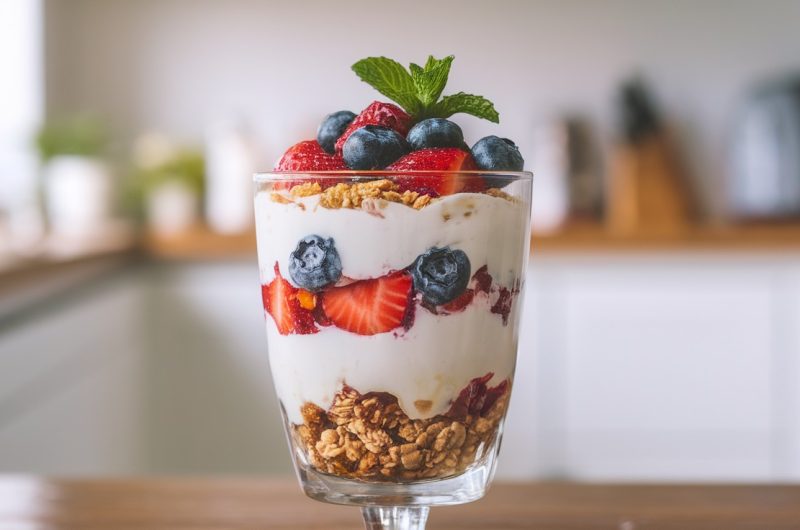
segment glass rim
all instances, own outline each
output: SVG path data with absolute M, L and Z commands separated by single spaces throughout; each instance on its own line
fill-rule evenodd
M 253 174 L 253 181 L 257 183 L 275 181 L 293 177 L 311 176 L 321 179 L 340 179 L 344 177 L 352 178 L 357 177 L 383 177 L 390 178 L 404 176 L 452 175 L 454 176 L 473 177 L 490 175 L 497 177 L 505 177 L 512 181 L 533 181 L 533 175 L 532 171 L 502 171 L 480 170 L 425 170 L 403 171 L 379 170 L 337 170 L 333 171 L 269 171 L 257 172 Z

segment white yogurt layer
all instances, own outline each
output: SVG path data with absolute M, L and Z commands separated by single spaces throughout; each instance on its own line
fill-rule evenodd
M 412 418 L 427 418 L 445 412 L 460 390 L 474 378 L 494 371 L 493 384 L 512 376 L 515 363 L 520 302 L 515 298 L 508 324 L 504 326 L 501 316 L 490 312 L 492 300 L 482 293 L 461 313 L 437 316 L 418 306 L 412 328 L 370 336 L 362 336 L 332 327 L 321 328 L 318 334 L 281 336 L 270 316 L 266 317 L 270 363 L 278 395 L 291 422 L 301 423 L 300 407 L 309 401 L 327 410 L 335 394 L 345 383 L 363 393 L 374 391 L 394 394 L 405 412 Z M 527 212 L 522 204 L 483 194 L 455 194 L 417 210 L 401 204 L 382 201 L 372 209 L 328 209 L 318 206 L 319 196 L 305 197 L 292 204 L 274 202 L 267 190 L 256 195 L 258 250 L 262 284 L 272 280 L 276 261 L 283 276 L 288 278 L 288 258 L 301 239 L 311 234 L 333 239 L 346 277 L 358 279 L 374 278 L 406 267 L 429 248 L 449 246 L 467 253 L 473 272 L 485 264 L 495 283 L 509 287 L 517 280 L 522 280 L 527 249 L 526 238 Z M 433 404 L 419 411 L 414 401 L 427 401 Z

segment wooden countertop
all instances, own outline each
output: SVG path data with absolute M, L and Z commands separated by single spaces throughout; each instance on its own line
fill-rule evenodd
M 530 241 L 534 253 L 569 252 L 596 252 L 683 251 L 800 252 L 800 224 L 752 225 L 736 225 L 716 227 L 693 227 L 677 233 L 641 233 L 626 235 L 613 234 L 597 223 L 573 223 L 555 233 L 534 235 Z M 160 259 L 210 259 L 255 258 L 255 236 L 253 232 L 231 235 L 215 234 L 202 226 L 198 226 L 185 233 L 166 237 L 150 234 L 141 239 L 142 247 L 146 254 Z
M 362 528 L 357 508 L 327 505 L 305 498 L 293 479 L 229 479 L 219 478 L 79 480 L 55 480 L 20 477 L 0 478 L 0 528 L 8 530 L 169 530 L 344 529 Z M 465 529 L 600 530 L 795 530 L 800 529 L 800 486 L 695 486 L 587 485 L 531 483 L 495 485 L 486 498 L 473 504 L 432 509 L 428 525 L 430 530 Z

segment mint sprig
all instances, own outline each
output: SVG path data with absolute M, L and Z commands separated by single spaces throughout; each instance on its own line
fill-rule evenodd
M 457 113 L 465 113 L 499 124 L 499 116 L 492 102 L 481 96 L 460 92 L 452 95 L 440 97 L 446 85 L 454 55 L 441 59 L 437 59 L 430 55 L 424 67 L 411 63 L 408 70 L 398 62 L 385 57 L 368 57 L 357 62 L 351 67 L 361 80 L 372 86 L 379 92 L 397 103 L 417 121 L 429 118 L 447 118 Z

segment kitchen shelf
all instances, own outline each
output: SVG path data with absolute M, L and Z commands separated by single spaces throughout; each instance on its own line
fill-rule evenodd
M 667 233 L 640 233 L 628 235 L 618 235 L 611 233 L 598 223 L 581 222 L 571 224 L 556 233 L 545 235 L 534 235 L 531 240 L 532 249 L 537 253 L 562 252 L 712 251 L 800 251 L 800 224 L 766 225 L 736 225 L 716 227 L 693 227 L 681 232 Z M 198 225 L 185 233 L 167 237 L 148 234 L 142 240 L 142 249 L 151 257 L 165 259 L 205 260 L 239 258 L 255 258 L 255 235 L 252 231 L 234 235 L 218 235 L 203 227 Z
M 256 258 L 256 240 L 254 230 L 238 234 L 219 234 L 214 232 L 202 225 L 198 225 L 185 232 L 172 235 L 159 235 L 152 233 L 146 233 L 141 240 L 141 246 L 144 253 L 154 258 L 169 259 L 208 260 L 238 258 Z
M 584 223 L 572 223 L 557 233 L 546 235 L 533 235 L 531 242 L 534 252 L 563 251 L 587 252 L 644 251 L 742 251 L 746 252 L 777 251 L 800 251 L 800 224 L 750 224 L 715 226 L 693 226 L 681 231 L 671 232 L 644 232 L 623 235 L 610 232 L 599 223 Z

